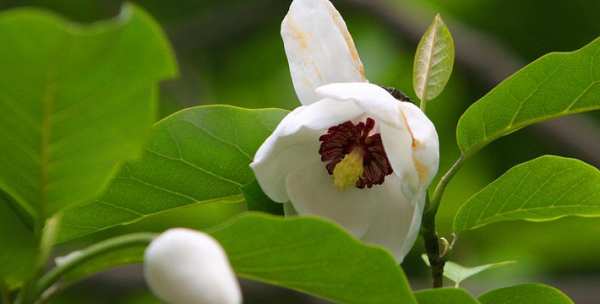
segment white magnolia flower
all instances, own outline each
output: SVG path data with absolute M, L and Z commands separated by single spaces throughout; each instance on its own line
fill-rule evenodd
M 419 108 L 408 102 L 401 102 L 381 87 L 367 83 L 361 61 L 343 19 L 328 0 L 294 0 L 282 26 L 282 35 L 296 92 L 302 105 L 287 115 L 272 134 L 258 150 L 251 165 L 264 192 L 276 202 L 289 202 L 298 214 L 323 216 L 337 222 L 363 241 L 381 245 L 390 250 L 399 262 L 408 253 L 418 234 L 427 189 L 438 169 L 439 155 L 438 137 L 433 124 Z
M 213 238 L 206 234 L 188 229 L 177 228 L 168 230 L 155 239 L 148 247 L 145 252 L 144 263 L 144 272 L 146 280 L 151 289 L 158 297 L 167 302 L 173 304 L 238 304 L 242 303 L 240 288 L 223 249 Z

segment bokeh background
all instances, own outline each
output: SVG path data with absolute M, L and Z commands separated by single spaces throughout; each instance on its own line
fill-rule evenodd
M 527 0 L 333 0 L 345 19 L 359 50 L 370 80 L 382 85 L 396 87 L 414 97 L 411 81 L 413 55 L 418 39 L 436 12 L 440 12 L 454 34 L 457 50 L 455 71 L 445 92 L 427 107 L 441 137 L 443 171 L 458 155 L 454 134 L 457 120 L 465 109 L 505 77 L 527 63 L 548 52 L 574 50 L 600 36 L 600 1 L 578 0 L 561 1 Z M 160 114 L 161 118 L 182 108 L 202 104 L 224 103 L 251 108 L 275 107 L 291 109 L 297 105 L 279 32 L 279 26 L 291 0 L 145 0 L 136 2 L 152 14 L 164 28 L 175 50 L 180 68 L 180 77 L 162 85 Z M 523 282 L 544 282 L 558 287 L 567 293 L 578 303 L 600 303 L 600 219 L 564 218 L 553 222 L 539 223 L 514 222 L 494 225 L 460 235 L 450 259 L 471 266 L 513 259 L 516 263 L 466 281 L 463 286 L 476 293 Z M 471 195 L 512 166 L 544 154 L 556 154 L 580 158 L 596 166 L 600 166 L 600 115 L 596 113 L 567 118 L 525 129 L 490 145 L 469 162 L 450 185 L 439 215 L 441 233 L 451 239 L 451 219 L 459 205 Z M 92 278 L 57 299 L 52 303 L 159 303 L 145 288 L 139 267 L 133 266 L 105 273 Z M 217 222 L 241 210 L 243 206 L 216 207 L 208 206 L 182 208 L 145 219 L 141 222 L 100 233 L 77 242 L 87 243 L 118 233 L 141 230 L 160 231 L 172 225 L 204 228 L 197 223 Z M 0 10 L 23 6 L 46 8 L 77 22 L 91 22 L 117 16 L 122 0 L 54 0 L 22 1 L 0 0 Z M 318 300 L 281 289 L 245 282 L 246 303 L 323 303 Z M 419 257 L 424 250 L 419 242 L 403 265 L 415 289 L 425 288 L 429 285 L 427 269 Z

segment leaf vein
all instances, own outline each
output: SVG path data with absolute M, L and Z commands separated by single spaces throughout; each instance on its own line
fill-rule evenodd
M 181 162 L 189 167 L 206 174 L 214 177 L 228 183 L 241 187 L 243 186 L 243 184 L 228 178 L 220 175 L 209 170 L 201 167 L 193 163 L 182 158 L 174 158 L 152 150 L 150 149 L 145 149 L 150 153 L 155 155 L 161 158 L 172 161 Z

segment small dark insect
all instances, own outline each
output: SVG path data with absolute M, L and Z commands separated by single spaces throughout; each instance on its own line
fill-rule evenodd
M 408 102 L 413 102 L 407 95 L 398 89 L 391 87 L 382 87 L 387 91 L 395 98 L 401 101 Z

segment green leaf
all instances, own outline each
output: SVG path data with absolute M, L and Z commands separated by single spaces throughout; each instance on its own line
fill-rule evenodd
M 577 51 L 565 53 L 552 53 L 544 56 L 525 67 L 501 83 L 486 95 L 468 108 L 459 121 L 457 131 L 457 140 L 461 150 L 465 156 L 470 156 L 489 143 L 500 137 L 505 136 L 529 125 L 549 119 L 572 114 L 600 109 L 600 39 L 597 39 Z
M 286 218 L 259 213 L 246 213 L 208 231 L 218 240 L 225 250 L 236 273 L 239 277 L 285 287 L 307 293 L 339 303 L 349 303 L 416 304 L 406 278 L 402 270 L 388 252 L 378 247 L 365 245 L 348 234 L 337 225 L 318 218 L 308 217 L 300 217 Z M 111 266 L 143 261 L 141 250 L 132 248 L 96 261 L 77 275 L 89 275 L 96 271 L 104 270 Z
M 418 45 L 415 56 L 413 68 L 413 84 L 414 90 L 418 98 L 423 102 L 431 100 L 437 97 L 444 89 L 452 73 L 455 55 L 454 42 L 451 34 L 439 14 L 438 14 L 421 39 Z
M 558 289 L 549 286 L 538 284 L 523 284 L 491 291 L 480 296 L 479 301 L 483 304 L 529 304 L 533 303 L 554 304 L 575 304 L 572 300 Z
M 459 208 L 454 220 L 454 231 L 459 232 L 477 228 L 496 222 L 514 220 L 547 221 L 566 216 L 600 216 L 600 170 L 579 160 L 554 156 L 544 156 L 514 167 L 472 197 Z
M 255 181 L 243 187 L 242 190 L 245 200 L 247 204 L 248 210 L 253 211 L 259 211 L 271 214 L 280 215 L 284 215 L 284 204 L 275 202 L 270 199 L 262 190 L 260 186 L 256 180 Z
M 239 276 L 301 291 L 340 303 L 415 303 L 404 273 L 391 256 L 383 249 L 365 245 L 347 234 L 344 230 L 333 224 L 317 218 L 294 217 L 285 219 L 269 215 L 249 214 L 238 218 L 212 231 L 212 235 L 218 240 L 225 249 L 236 272 Z
M 455 287 L 458 288 L 463 281 L 471 277 L 486 271 L 509 265 L 516 263 L 515 261 L 507 261 L 501 262 L 482 265 L 474 267 L 466 267 L 450 261 L 447 261 L 444 268 L 444 276 L 449 279 L 455 283 Z M 425 263 L 430 267 L 429 261 L 426 254 L 421 256 Z
M 157 123 L 153 130 L 150 141 L 146 146 L 145 152 L 140 159 L 126 164 L 101 198 L 96 201 L 65 212 L 62 221 L 62 227 L 59 243 L 117 225 L 135 222 L 147 216 L 183 206 L 198 203 L 238 203 L 244 199 L 241 189 L 255 181 L 254 175 L 249 165 L 255 152 L 287 112 L 283 110 L 273 109 L 250 110 L 228 106 L 215 105 L 190 108 L 174 114 Z
M 36 258 L 39 252 L 38 247 L 38 241 L 34 233 L 31 221 L 23 218 L 23 213 L 16 209 L 18 205 L 13 199 L 4 192 L 0 191 L 0 245 L 2 249 L 0 251 L 0 283 L 5 282 L 8 288 L 13 288 L 18 286 L 23 281 L 29 277 L 34 269 Z
M 419 304 L 478 304 L 480 303 L 469 294 L 469 293 L 462 289 L 452 288 L 441 288 L 437 289 L 431 289 L 414 292 Z
M 0 160 L 0 186 L 28 212 L 42 221 L 63 208 L 91 200 L 99 194 L 112 176 L 120 162 L 137 156 L 154 119 L 157 82 L 176 74 L 176 64 L 166 38 L 153 19 L 134 5 L 125 5 L 119 17 L 107 22 L 101 22 L 88 26 L 71 23 L 47 12 L 33 9 L 18 9 L 0 13 L 0 113 L 4 114 L 0 122 L 0 150 L 3 154 Z

